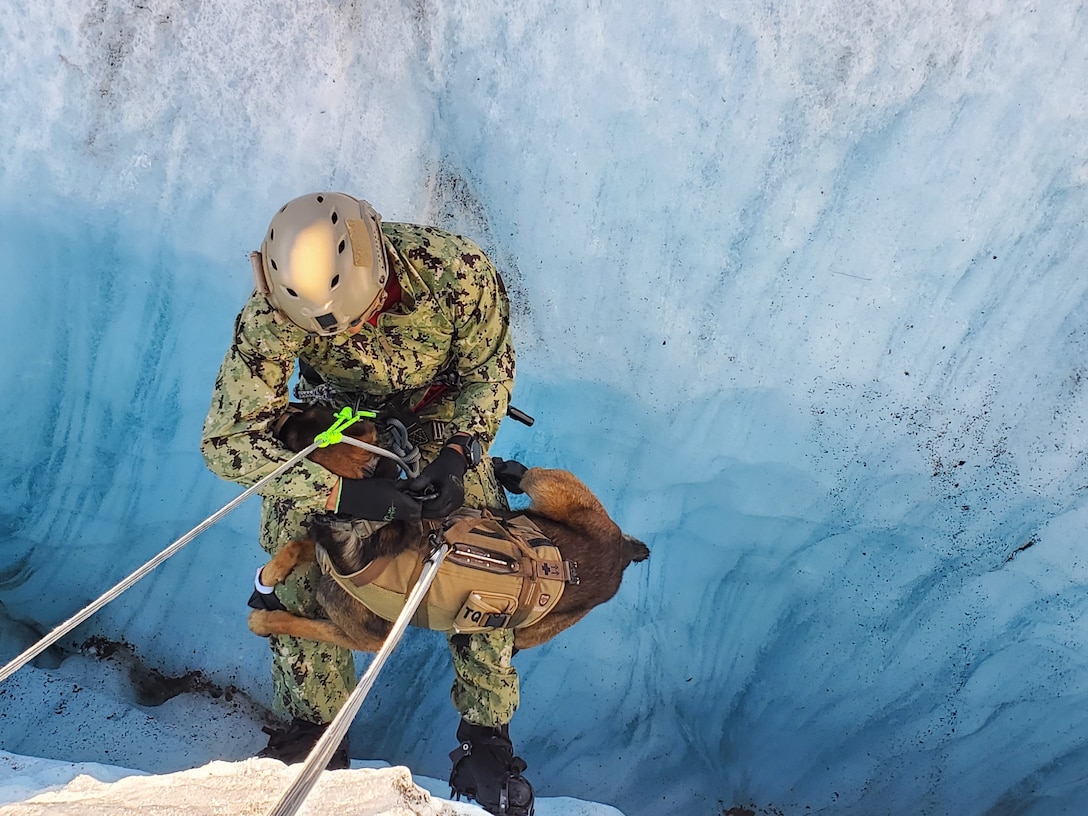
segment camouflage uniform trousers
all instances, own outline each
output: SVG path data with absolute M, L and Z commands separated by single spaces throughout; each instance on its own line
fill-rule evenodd
M 357 683 L 352 652 L 332 644 L 286 636 L 270 636 L 275 711 L 316 723 L 329 723 L 345 702 Z M 512 662 L 514 638 L 512 629 L 500 629 L 492 632 L 448 637 L 454 671 L 451 699 L 456 710 L 472 724 L 490 727 L 508 724 L 519 704 L 519 679 Z M 306 537 L 304 522 L 308 513 L 298 511 L 291 502 L 263 499 L 260 532 L 260 545 L 271 555 L 292 540 Z M 315 599 L 320 571 L 316 565 L 296 568 L 276 589 L 276 595 L 289 611 L 310 618 L 326 617 Z M 464 478 L 467 507 L 507 508 L 505 495 L 495 480 L 487 458 Z

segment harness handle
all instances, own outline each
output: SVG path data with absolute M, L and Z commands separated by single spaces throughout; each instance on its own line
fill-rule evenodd
M 472 526 L 483 523 L 490 523 L 501 528 L 508 533 L 510 538 L 515 544 L 525 557 L 533 561 L 546 561 L 547 559 L 540 555 L 533 547 L 528 544 L 525 526 L 518 521 L 524 517 L 519 516 L 503 520 L 495 516 L 485 508 L 481 510 L 481 516 Z M 534 525 L 531 530 L 539 538 L 545 538 L 541 532 Z

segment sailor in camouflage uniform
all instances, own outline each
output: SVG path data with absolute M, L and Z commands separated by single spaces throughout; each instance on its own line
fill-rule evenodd
M 459 507 L 506 507 L 489 458 L 478 454 L 489 447 L 508 408 L 515 370 L 507 297 L 501 278 L 481 249 L 470 240 L 433 227 L 384 223 L 368 203 L 340 193 L 313 193 L 288 202 L 273 219 L 253 266 L 258 286 L 236 320 L 232 343 L 222 364 L 203 431 L 202 450 L 208 467 L 220 476 L 249 487 L 293 455 L 272 433 L 289 404 L 288 384 L 298 361 L 301 374 L 296 394 L 321 393 L 357 408 L 411 407 L 422 428 L 432 430 L 419 445 L 425 467 L 416 480 L 342 479 L 305 459 L 263 488 L 259 543 L 270 555 L 293 539 L 305 537 L 307 516 L 330 509 L 373 521 L 374 529 L 393 519 L 443 517 Z M 497 813 L 531 813 L 533 788 L 519 775 L 525 764 L 511 752 L 507 726 L 519 702 L 518 676 L 511 663 L 514 631 L 501 628 L 493 632 L 449 637 L 455 675 L 451 699 L 463 718 L 457 734 L 463 748 L 475 740 L 480 767 L 467 769 L 457 787 Z M 276 709 L 292 718 L 290 727 L 273 735 L 263 755 L 301 762 L 356 685 L 352 653 L 330 644 L 282 636 L 270 637 Z M 324 617 L 315 600 L 317 566 L 296 571 L 274 589 L 277 601 L 290 611 L 307 617 Z M 343 746 L 331 767 L 348 765 L 347 748 Z

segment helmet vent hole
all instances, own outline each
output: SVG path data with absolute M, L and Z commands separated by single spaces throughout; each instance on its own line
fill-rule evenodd
M 334 288 L 338 285 L 340 281 L 340 275 L 335 275 L 332 279 L 330 283 L 330 289 Z
M 331 221 L 334 225 L 338 223 L 338 214 L 334 211 L 330 215 Z
M 317 202 L 319 203 L 323 203 L 324 199 L 324 196 L 320 195 L 318 196 L 317 197 Z
M 271 258 L 270 257 L 269 262 L 270 264 L 273 269 L 278 271 L 278 266 L 275 260 Z
M 338 247 L 338 254 L 342 254 L 345 250 L 346 246 L 346 244 L 345 240 L 341 240 Z
M 275 238 L 275 230 L 276 229 L 272 228 L 269 233 L 269 240 L 274 242 Z
M 291 296 L 297 298 L 298 296 L 297 292 L 289 287 L 285 287 L 286 292 Z

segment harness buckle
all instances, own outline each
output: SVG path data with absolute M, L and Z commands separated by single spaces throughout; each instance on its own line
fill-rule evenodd
M 570 585 L 580 585 L 580 578 L 577 572 L 577 567 L 578 565 L 576 561 L 568 561 L 566 562 L 569 574 L 569 580 L 566 582 Z

